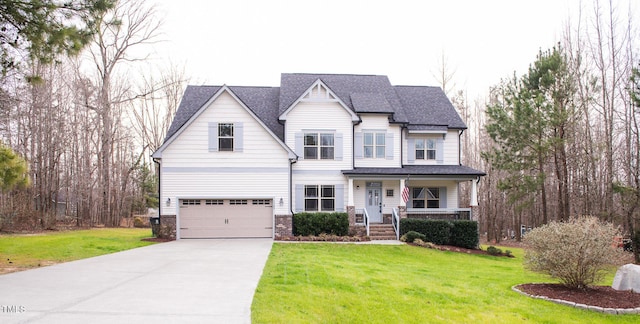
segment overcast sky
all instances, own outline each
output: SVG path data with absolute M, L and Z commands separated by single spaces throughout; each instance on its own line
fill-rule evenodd
M 439 72 L 443 54 L 455 77 L 456 89 L 466 89 L 472 98 L 484 94 L 488 88 L 516 71 L 520 74 L 534 61 L 539 49 L 548 49 L 558 42 L 569 16 L 577 17 L 579 0 L 490 1 L 486 0 L 415 1 L 403 0 L 275 0 L 147 0 L 157 5 L 157 11 L 164 21 L 162 38 L 167 41 L 154 45 L 156 56 L 185 67 L 191 84 L 278 86 L 281 73 L 342 73 L 387 75 L 393 85 L 440 85 L 433 75 Z

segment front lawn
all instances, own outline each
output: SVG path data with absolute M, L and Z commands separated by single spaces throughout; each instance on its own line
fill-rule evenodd
M 39 234 L 17 235 L 0 235 L 0 273 L 16 271 L 63 262 L 81 259 L 153 244 L 152 242 L 141 241 L 141 239 L 153 236 L 150 229 L 116 228 L 96 229 L 45 233 Z
M 275 243 L 254 296 L 252 307 L 252 323 L 518 323 L 522 322 L 567 323 L 638 323 L 638 315 L 609 315 L 576 309 L 523 296 L 511 290 L 513 285 L 535 282 L 552 282 L 548 278 L 522 269 L 522 249 L 511 248 L 516 258 L 497 257 L 446 252 L 405 245 L 396 246 L 341 244 L 295 244 Z

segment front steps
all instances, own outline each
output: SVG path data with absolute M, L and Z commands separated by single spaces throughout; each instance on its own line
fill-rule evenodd
M 370 224 L 369 236 L 371 240 L 396 240 L 396 235 L 392 224 Z

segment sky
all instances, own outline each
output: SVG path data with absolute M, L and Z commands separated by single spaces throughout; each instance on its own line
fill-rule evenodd
M 444 61 L 454 76 L 455 89 L 464 90 L 473 98 L 484 95 L 490 87 L 517 73 L 522 74 L 535 59 L 539 49 L 549 49 L 559 41 L 568 18 L 577 15 L 580 2 L 576 0 L 522 0 L 518 1 L 478 0 L 417 1 L 403 0 L 273 0 L 147 0 L 149 4 L 155 4 L 158 16 L 163 22 L 160 37 L 163 41 L 153 46 L 153 56 L 160 62 L 170 62 L 184 68 L 190 84 L 261 86 L 279 86 L 280 73 L 386 74 L 393 85 L 441 85 L 436 77 Z

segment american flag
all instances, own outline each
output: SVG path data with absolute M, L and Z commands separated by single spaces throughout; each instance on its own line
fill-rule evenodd
M 402 192 L 402 197 L 405 204 L 408 202 L 409 198 L 409 187 L 405 185 L 405 186 Z

